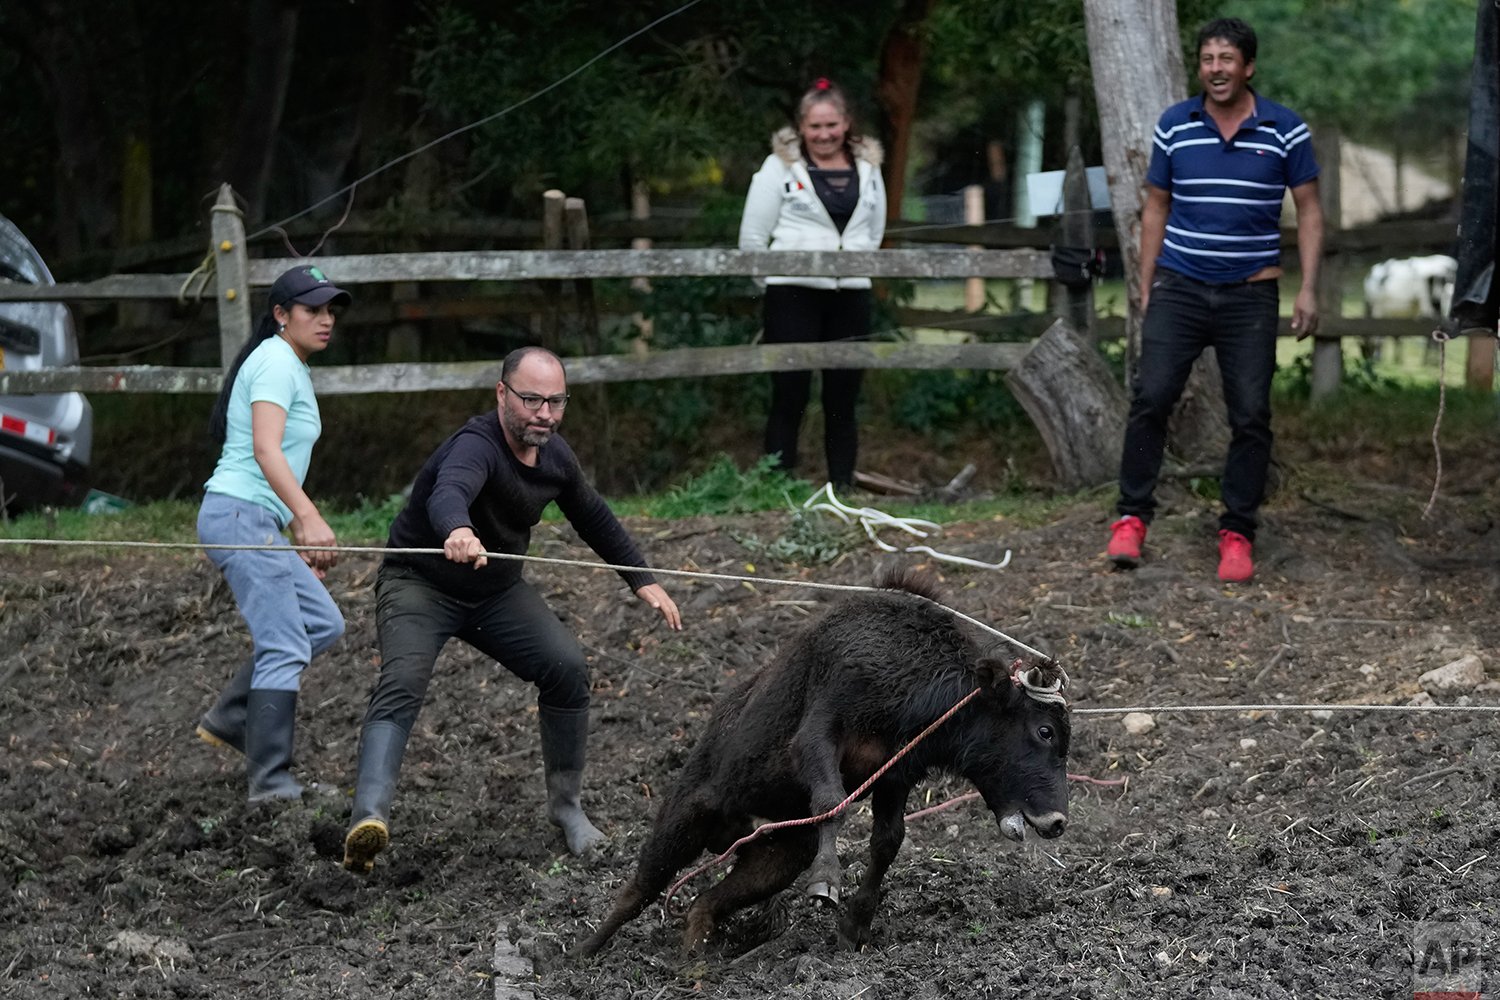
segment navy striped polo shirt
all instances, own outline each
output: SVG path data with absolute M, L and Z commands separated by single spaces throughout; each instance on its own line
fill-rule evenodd
M 1209 283 L 1228 283 L 1243 280 L 1263 268 L 1280 263 L 1280 214 L 1285 190 L 1313 181 L 1319 174 L 1308 127 L 1295 112 L 1255 94 L 1255 112 L 1227 142 L 1205 109 L 1202 95 L 1180 102 L 1165 111 L 1157 124 L 1147 182 L 1170 193 L 1171 198 L 1164 241 L 1157 266 Z

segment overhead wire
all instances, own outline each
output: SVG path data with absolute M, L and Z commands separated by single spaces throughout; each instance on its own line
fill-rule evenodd
M 524 98 L 492 114 L 454 129 L 418 147 L 381 164 L 353 182 L 327 195 L 298 212 L 258 230 L 247 237 L 249 241 L 279 230 L 285 238 L 283 227 L 289 223 L 305 216 L 331 201 L 347 193 L 351 195 L 350 202 L 352 207 L 352 194 L 358 186 L 386 171 L 431 149 L 453 138 L 493 122 L 529 104 L 566 83 L 635 39 L 703 2 L 703 0 L 689 0 L 676 9 L 654 20 L 604 49 L 568 73 Z

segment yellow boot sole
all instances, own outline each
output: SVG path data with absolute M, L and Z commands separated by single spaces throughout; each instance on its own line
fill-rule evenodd
M 244 752 L 201 725 L 196 727 L 195 733 L 200 740 L 214 747 L 236 753 Z
M 371 818 L 361 821 L 352 828 L 346 836 L 343 866 L 352 872 L 364 874 L 372 870 L 376 856 L 385 849 L 389 842 L 389 833 L 387 825 L 380 820 Z

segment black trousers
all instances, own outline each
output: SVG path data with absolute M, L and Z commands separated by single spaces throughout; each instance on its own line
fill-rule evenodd
M 1213 347 L 1220 367 L 1231 437 L 1220 489 L 1224 507 L 1219 526 L 1254 539 L 1258 510 L 1264 495 L 1272 443 L 1270 389 L 1275 369 L 1279 295 L 1275 280 L 1225 285 L 1207 284 L 1170 271 L 1157 271 L 1142 328 L 1142 353 L 1136 373 L 1121 462 L 1119 514 L 1137 516 L 1149 523 L 1156 508 L 1154 496 L 1164 452 L 1168 421 L 1186 385 L 1192 366 L 1205 347 Z
M 499 662 L 514 675 L 537 686 L 539 706 L 571 712 L 589 707 L 588 667 L 576 640 L 529 583 L 519 580 L 497 595 L 475 601 L 457 599 L 445 593 L 409 566 L 384 563 L 379 570 L 376 588 L 377 631 L 382 663 L 379 676 L 368 707 L 364 725 L 384 721 L 395 723 L 409 734 L 424 701 L 440 650 L 450 637 L 457 637 Z
M 794 285 L 768 285 L 764 301 L 764 343 L 828 342 L 868 338 L 871 323 L 872 295 L 870 289 L 817 289 Z M 828 478 L 835 487 L 849 487 L 853 482 L 858 444 L 856 411 L 863 369 L 823 369 L 821 398 L 824 415 L 824 439 Z M 810 371 L 772 373 L 772 395 L 764 442 L 764 453 L 779 455 L 779 467 L 791 472 L 798 466 L 798 437 L 810 395 L 812 375 Z

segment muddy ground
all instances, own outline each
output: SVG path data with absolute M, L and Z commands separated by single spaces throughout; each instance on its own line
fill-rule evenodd
M 780 638 L 817 616 L 822 592 L 668 579 L 688 626 L 671 635 L 607 572 L 534 566 L 529 573 L 591 653 L 596 701 L 585 805 L 612 840 L 600 857 L 573 859 L 545 818 L 533 693 L 465 648 L 450 644 L 412 741 L 394 812 L 393 844 L 368 878 L 337 865 L 364 702 L 375 672 L 371 559 L 348 558 L 329 581 L 350 622 L 346 639 L 307 673 L 300 712 L 299 773 L 319 788 L 297 807 L 245 807 L 239 761 L 193 739 L 193 725 L 248 644 L 218 573 L 193 555 L 0 549 L 0 992 L 10 996 L 551 998 L 802 997 L 1380 997 L 1410 995 L 1412 938 L 1418 922 L 1469 919 L 1500 928 L 1500 720 L 1494 715 L 1242 710 L 1225 714 L 1156 712 L 1153 732 L 1130 736 L 1117 715 L 1076 715 L 1070 771 L 1129 785 L 1074 784 L 1071 827 L 1061 840 L 1011 845 L 976 802 L 912 822 L 865 953 L 838 951 L 834 914 L 791 892 L 775 912 L 731 923 L 702 960 L 678 958 L 679 915 L 650 910 L 585 966 L 562 955 L 606 912 L 715 697 L 766 659 Z M 1335 493 L 1288 485 L 1269 503 L 1255 582 L 1231 588 L 1214 580 L 1214 508 L 1191 494 L 1173 490 L 1141 570 L 1115 573 L 1102 560 L 1108 503 L 1086 499 L 1036 528 L 995 521 L 949 525 L 943 546 L 985 560 L 1013 551 L 1001 572 L 935 567 L 954 607 L 1058 655 L 1070 671 L 1075 709 L 1214 704 L 1407 704 L 1423 671 L 1476 652 L 1496 679 L 1500 550 L 1493 483 L 1453 483 L 1432 522 L 1420 519 L 1424 490 L 1356 482 Z M 793 566 L 758 548 L 787 530 L 786 514 L 632 525 L 653 563 L 666 567 L 863 584 L 892 559 L 861 543 L 832 565 Z M 564 527 L 538 529 L 536 555 L 589 557 Z M 855 815 L 842 846 L 851 882 L 859 878 L 867 817 Z M 934 781 L 913 795 L 912 809 L 968 791 L 961 781 Z M 1494 685 L 1471 694 L 1472 704 L 1500 704 Z

